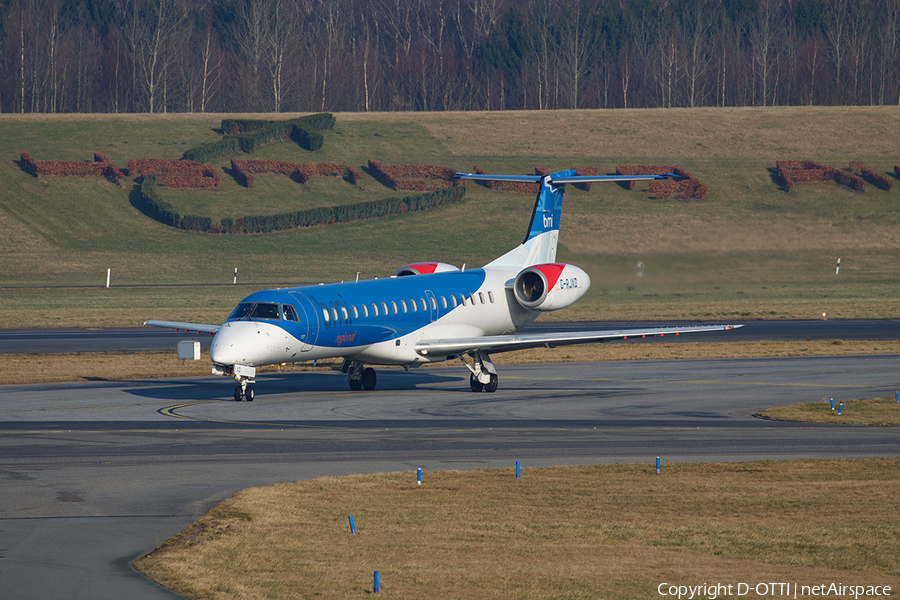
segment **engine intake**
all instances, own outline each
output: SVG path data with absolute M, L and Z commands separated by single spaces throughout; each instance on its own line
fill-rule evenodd
M 562 263 L 548 263 L 533 266 L 522 270 L 516 277 L 513 284 L 514 295 L 521 306 L 529 310 L 552 311 L 567 307 L 582 297 L 590 285 L 590 279 L 586 272 L 576 266 Z

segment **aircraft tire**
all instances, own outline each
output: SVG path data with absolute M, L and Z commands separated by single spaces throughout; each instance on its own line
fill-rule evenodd
M 348 379 L 349 386 L 352 391 L 359 391 L 362 387 L 363 383 L 361 379 Z
M 243 394 L 242 389 L 240 385 L 237 385 L 234 390 L 234 399 L 237 403 L 238 402 L 242 401 L 243 397 Z
M 364 389 L 368 391 L 374 390 L 376 386 L 377 378 L 376 371 L 372 368 L 366 368 L 362 374 L 361 382 Z
M 499 381 L 498 375 L 494 374 L 490 374 L 490 381 L 488 384 L 484 384 L 484 392 L 492 393 L 496 391 L 498 387 Z
M 472 392 L 480 392 L 484 390 L 484 384 L 480 383 L 475 377 L 474 374 L 470 374 L 470 388 Z
M 251 386 L 247 386 L 245 394 L 244 393 L 246 401 L 251 402 L 254 400 L 255 396 L 255 392 L 253 387 Z

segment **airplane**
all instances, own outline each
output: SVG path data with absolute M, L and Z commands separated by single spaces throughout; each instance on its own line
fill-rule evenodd
M 490 355 L 515 350 L 687 333 L 731 330 L 742 325 L 709 325 L 543 333 L 518 333 L 543 313 L 568 307 L 584 295 L 591 283 L 586 272 L 574 265 L 555 262 L 563 197 L 566 184 L 680 178 L 676 174 L 621 176 L 577 176 L 572 169 L 545 175 L 493 175 L 456 173 L 457 179 L 540 184 L 525 239 L 521 244 L 480 268 L 460 268 L 441 262 L 421 262 L 404 265 L 388 278 L 256 291 L 241 300 L 221 325 L 146 320 L 144 325 L 214 334 L 210 350 L 213 374 L 235 378 L 234 400 L 253 401 L 257 367 L 329 358 L 344 358 L 342 369 L 352 390 L 375 390 L 377 373 L 371 366 L 398 365 L 407 368 L 459 358 L 470 370 L 470 389 L 474 392 L 496 392 L 500 380 Z

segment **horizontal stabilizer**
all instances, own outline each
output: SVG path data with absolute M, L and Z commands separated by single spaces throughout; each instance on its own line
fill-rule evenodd
M 456 173 L 455 178 L 479 181 L 491 181 L 521 183 L 540 183 L 545 177 L 550 184 L 606 182 L 618 182 L 652 180 L 671 179 L 682 180 L 682 176 L 672 173 L 649 175 L 589 175 L 583 176 L 567 174 L 571 171 L 564 171 L 543 176 L 537 175 L 503 175 Z

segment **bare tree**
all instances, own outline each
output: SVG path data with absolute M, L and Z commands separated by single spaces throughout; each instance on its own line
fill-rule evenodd
M 703 0 L 697 0 L 690 4 L 681 21 L 682 34 L 687 46 L 686 65 L 687 93 L 688 99 L 687 104 L 690 108 L 702 103 L 706 95 L 703 85 L 703 80 L 712 60 L 708 49 L 709 45 L 709 31 L 711 23 L 710 9 Z
M 761 0 L 749 32 L 749 37 L 753 54 L 753 64 L 758 73 L 759 93 L 760 104 L 764 106 L 768 104 L 771 88 L 770 82 L 775 48 L 774 42 L 778 29 L 777 7 L 773 5 L 778 0 Z
M 136 3 L 132 6 L 134 24 L 132 44 L 136 70 L 145 93 L 148 112 L 153 113 L 157 111 L 162 103 L 162 109 L 166 111 L 168 68 L 175 49 L 175 36 L 179 31 L 185 16 L 185 6 L 178 0 L 155 0 L 141 7 Z
M 828 5 L 825 33 L 828 44 L 828 56 L 834 65 L 835 73 L 835 96 L 838 103 L 842 104 L 844 100 L 842 70 L 848 49 L 848 33 L 849 25 L 848 0 L 829 0 Z

